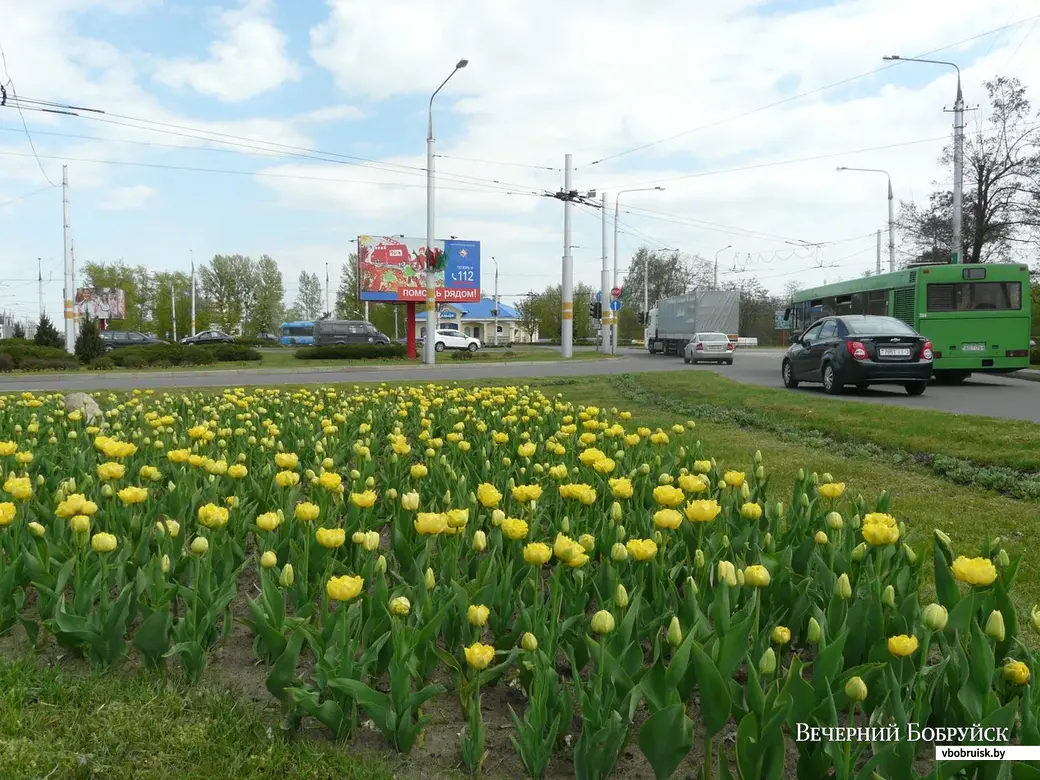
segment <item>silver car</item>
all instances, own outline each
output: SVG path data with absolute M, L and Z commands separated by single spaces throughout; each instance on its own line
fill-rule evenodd
M 705 361 L 718 362 L 733 365 L 735 346 L 730 340 L 727 334 L 710 332 L 708 333 L 697 333 L 691 341 L 684 347 L 684 363 L 689 364 L 694 364 Z

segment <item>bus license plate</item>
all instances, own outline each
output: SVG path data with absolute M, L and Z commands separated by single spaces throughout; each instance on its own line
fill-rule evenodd
M 982 343 L 978 343 L 976 344 L 965 344 L 961 347 L 963 351 L 978 352 L 982 352 L 986 351 L 986 344 Z
M 909 357 L 911 354 L 911 348 L 878 348 L 879 356 L 884 357 Z

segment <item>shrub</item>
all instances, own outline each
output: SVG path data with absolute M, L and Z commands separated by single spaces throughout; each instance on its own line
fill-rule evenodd
M 1036 365 L 1040 365 L 1040 347 L 1036 347 L 1031 350 L 1030 355 L 1030 363 Z
M 34 339 L 34 343 L 39 346 L 47 347 L 60 348 L 64 347 L 64 337 L 55 327 L 48 316 L 44 312 L 41 316 Z
M 104 354 L 105 345 L 101 337 L 96 319 L 86 317 L 75 343 L 75 353 L 81 362 L 89 363 Z
M 26 334 L 24 326 L 19 321 L 14 325 L 12 334 L 13 338 L 18 339 L 26 339 Z
M 210 349 L 199 347 L 190 347 L 173 344 L 157 344 L 152 345 L 115 350 L 108 355 L 116 366 L 135 368 L 145 366 L 160 366 L 203 365 L 215 363 L 217 358 Z
M 28 357 L 23 359 L 19 368 L 24 371 L 54 371 L 77 370 L 81 365 L 78 360 L 66 354 L 62 357 L 50 358 L 46 358 Z
M 262 355 L 256 350 L 244 344 L 234 343 L 236 344 L 222 344 L 207 348 L 212 352 L 216 360 L 220 362 L 253 361 L 258 361 L 262 360 Z
M 10 354 L 4 352 L 0 352 L 0 372 L 4 373 L 11 372 L 14 368 L 14 362 Z
M 389 345 L 337 345 L 317 347 L 306 347 L 298 349 L 294 356 L 299 359 L 328 360 L 357 360 L 387 358 L 404 358 L 406 351 L 405 345 L 391 344 Z
M 15 370 L 26 368 L 23 364 L 26 359 L 47 360 L 65 360 L 71 358 L 64 349 L 47 346 L 39 346 L 30 341 L 16 339 L 0 340 L 0 350 L 10 356 Z
M 89 363 L 88 368 L 91 370 L 110 370 L 115 368 L 116 366 L 115 362 L 108 356 L 102 356 L 94 359 Z

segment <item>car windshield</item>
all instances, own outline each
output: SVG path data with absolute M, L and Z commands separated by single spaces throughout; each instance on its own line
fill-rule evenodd
M 716 333 L 703 333 L 699 335 L 699 340 L 703 342 L 728 342 L 728 337 L 726 334 Z
M 856 335 L 882 335 L 905 336 L 917 336 L 916 330 L 896 318 L 863 316 L 852 318 L 842 318 L 849 333 Z

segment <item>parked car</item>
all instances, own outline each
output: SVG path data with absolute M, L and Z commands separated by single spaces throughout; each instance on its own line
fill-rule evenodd
M 261 332 L 257 334 L 256 339 L 260 341 L 269 343 L 276 344 L 280 343 L 280 336 L 272 333 L 266 332 Z
M 365 321 L 341 320 L 326 319 L 314 321 L 313 338 L 313 345 L 318 346 L 353 344 L 375 344 L 390 345 L 390 339 L 370 323 Z
M 694 364 L 704 361 L 710 361 L 724 363 L 732 366 L 735 353 L 735 345 L 729 338 L 727 334 L 714 332 L 696 333 L 691 341 L 687 343 L 684 349 L 684 363 L 689 364 Z
M 817 321 L 792 342 L 782 361 L 781 374 L 786 387 L 795 388 L 802 382 L 819 382 L 829 394 L 840 394 L 844 386 L 852 385 L 861 390 L 873 384 L 902 384 L 908 394 L 916 396 L 924 392 L 933 374 L 933 350 L 931 342 L 901 320 L 885 316 L 861 315 L 829 316 Z
M 215 329 L 211 329 L 200 332 L 193 336 L 186 336 L 180 340 L 180 344 L 189 346 L 198 345 L 208 345 L 224 343 L 234 343 L 234 338 L 225 332 Z
M 471 352 L 476 352 L 481 346 L 480 340 L 466 335 L 460 331 L 449 329 L 439 329 L 435 331 L 436 338 L 434 347 L 436 352 L 441 352 L 446 349 L 463 350 L 467 350 Z
M 140 332 L 121 330 L 104 330 L 99 332 L 106 352 L 111 352 L 115 349 L 168 343 L 155 337 Z

